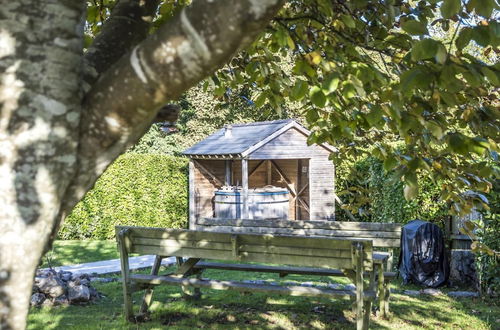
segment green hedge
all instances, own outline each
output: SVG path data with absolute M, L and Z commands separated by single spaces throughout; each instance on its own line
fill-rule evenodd
M 187 189 L 187 159 L 169 156 L 128 153 L 119 157 L 106 171 L 96 183 L 94 188 L 88 192 L 85 197 L 65 220 L 59 233 L 60 239 L 110 239 L 114 237 L 114 225 L 128 225 L 179 228 L 187 227 L 188 194 Z
M 403 183 L 399 180 L 395 180 L 392 173 L 386 173 L 381 162 L 377 158 L 368 157 L 355 162 L 345 161 L 337 165 L 337 191 L 344 204 L 350 205 L 350 210 L 359 221 L 375 222 L 406 223 L 411 220 L 418 219 L 440 223 L 448 218 L 448 205 L 439 199 L 440 189 L 428 178 L 419 177 L 419 196 L 410 202 L 405 200 L 403 190 Z M 337 220 L 348 220 L 344 211 L 337 209 Z

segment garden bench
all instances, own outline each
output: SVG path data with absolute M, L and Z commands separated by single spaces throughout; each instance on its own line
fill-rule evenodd
M 269 292 L 297 296 L 348 297 L 354 300 L 357 329 L 368 329 L 371 305 L 375 299 L 387 297 L 382 264 L 385 258 L 380 256 L 381 262 L 374 261 L 372 249 L 372 241 L 364 239 L 345 239 L 318 237 L 305 237 L 220 233 L 172 229 L 116 226 L 118 246 L 120 251 L 123 282 L 125 318 L 130 321 L 137 320 L 132 307 L 132 292 L 146 290 L 138 316 L 146 314 L 150 305 L 154 286 L 164 284 L 195 288 L 195 295 L 199 295 L 199 288 L 226 290 L 235 290 L 245 292 Z M 219 269 L 250 271 L 258 269 L 286 274 L 302 272 L 306 274 L 317 275 L 333 274 L 349 278 L 355 286 L 355 290 L 335 290 L 326 288 L 249 283 L 245 282 L 201 279 L 201 270 L 217 267 L 217 263 L 200 262 L 202 258 L 238 262 L 238 264 L 218 264 Z M 128 258 L 129 253 L 152 254 L 157 256 L 150 275 L 129 273 Z M 174 274 L 158 275 L 162 257 L 177 256 L 178 266 Z M 248 262 L 286 264 L 291 266 L 272 266 L 248 264 L 241 264 Z M 188 278 L 194 274 L 197 278 Z

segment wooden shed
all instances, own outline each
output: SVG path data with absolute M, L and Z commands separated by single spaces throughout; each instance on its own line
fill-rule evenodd
M 200 220 L 210 219 L 307 220 L 333 220 L 335 212 L 334 165 L 327 157 L 337 149 L 327 144 L 307 146 L 307 139 L 310 132 L 294 120 L 279 120 L 273 121 L 228 125 L 183 152 L 189 157 L 189 222 L 191 230 L 197 228 Z

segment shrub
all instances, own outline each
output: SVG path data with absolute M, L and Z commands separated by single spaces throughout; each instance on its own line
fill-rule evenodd
M 59 233 L 60 239 L 110 239 L 114 237 L 114 225 L 127 225 L 174 228 L 185 228 L 187 224 L 188 195 L 187 190 L 187 159 L 169 156 L 128 153 L 119 157 L 105 172 L 98 180 L 93 189 L 88 192 L 84 199 L 80 201 L 64 222 Z
M 405 223 L 414 219 L 420 219 L 440 223 L 447 218 L 447 204 L 439 199 L 440 189 L 429 179 L 419 177 L 419 196 L 408 203 L 404 197 L 402 181 L 393 179 L 393 173 L 386 173 L 381 162 L 374 157 L 368 157 L 353 163 L 346 161 L 337 165 L 337 190 L 340 197 L 357 219 L 369 222 L 392 222 Z M 344 211 L 338 209 L 337 214 L 337 220 L 347 220 Z

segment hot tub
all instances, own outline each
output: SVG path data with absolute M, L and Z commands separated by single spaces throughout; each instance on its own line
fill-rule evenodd
M 289 210 L 289 193 L 287 189 L 278 187 L 265 187 L 259 188 L 249 189 L 248 194 L 249 219 L 287 219 Z M 214 203 L 215 213 L 215 218 L 232 219 L 240 219 L 242 212 L 242 191 L 241 187 L 226 187 L 216 191 Z

